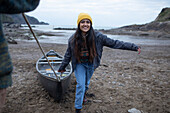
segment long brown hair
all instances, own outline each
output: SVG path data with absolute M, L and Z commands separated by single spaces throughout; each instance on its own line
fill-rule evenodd
M 91 26 L 89 31 L 87 33 L 86 42 L 89 52 L 89 61 L 92 63 L 95 56 L 97 56 L 95 42 L 95 34 L 92 26 Z M 80 63 L 80 49 L 83 45 L 84 41 L 83 43 L 82 31 L 80 29 L 79 24 L 78 27 L 75 33 L 72 43 L 74 43 L 74 53 L 76 58 L 79 63 Z

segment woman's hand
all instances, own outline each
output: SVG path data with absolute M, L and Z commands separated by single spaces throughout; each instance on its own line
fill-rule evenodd
M 62 73 L 66 71 L 67 70 L 59 70 L 57 71 Z
M 138 51 L 138 55 L 139 54 L 141 53 L 141 47 L 139 47 L 137 51 Z

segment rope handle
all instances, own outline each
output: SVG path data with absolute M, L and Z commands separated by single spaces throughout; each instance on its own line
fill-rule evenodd
M 50 63 L 42 48 L 35 34 L 32 29 L 32 28 L 29 23 L 29 22 L 26 17 L 24 13 L 22 13 L 22 15 L 30 30 L 33 35 L 33 36 L 35 39 L 41 51 L 46 59 L 48 63 L 55 75 L 58 81 L 60 82 L 61 78 L 60 80 L 61 75 L 59 76 L 58 77 L 54 69 Z

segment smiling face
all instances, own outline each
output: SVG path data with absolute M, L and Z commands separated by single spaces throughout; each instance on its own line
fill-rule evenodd
M 80 30 L 83 31 L 81 32 L 85 34 L 90 30 L 91 24 L 91 23 L 89 19 L 84 19 L 80 21 Z

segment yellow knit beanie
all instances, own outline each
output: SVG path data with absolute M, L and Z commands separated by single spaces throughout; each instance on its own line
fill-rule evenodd
M 91 22 L 92 25 L 92 19 L 90 15 L 86 13 L 80 13 L 77 20 L 77 25 L 79 25 L 80 21 L 84 19 L 89 19 Z

